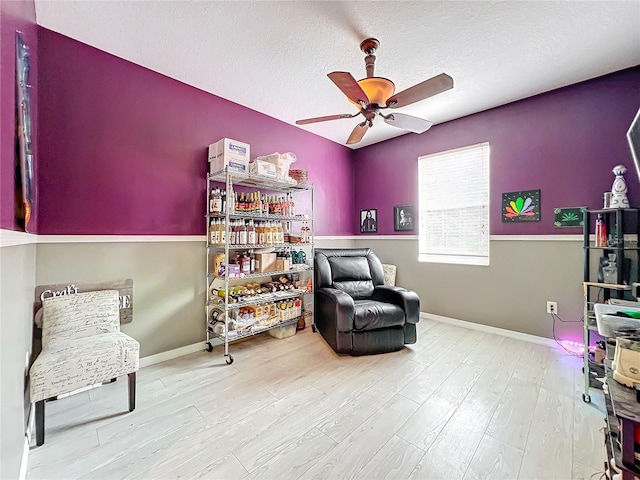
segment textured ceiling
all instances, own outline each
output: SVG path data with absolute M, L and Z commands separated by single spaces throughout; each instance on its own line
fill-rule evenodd
M 397 111 L 440 123 L 614 71 L 640 64 L 640 4 L 636 1 L 532 1 L 315 2 L 311 1 L 274 2 L 270 1 L 237 2 L 227 1 L 35 1 L 38 24 L 176 79 L 291 124 L 298 119 L 342 113 L 353 113 L 355 108 L 325 75 L 332 71 L 350 71 L 357 80 L 365 76 L 364 56 L 359 49 L 360 41 L 373 35 L 382 43 L 377 53 L 376 74 L 394 80 L 398 92 L 444 71 L 454 78 L 454 89 Z M 343 145 L 358 120 L 356 117 L 300 127 Z M 404 134 L 378 118 L 357 148 Z

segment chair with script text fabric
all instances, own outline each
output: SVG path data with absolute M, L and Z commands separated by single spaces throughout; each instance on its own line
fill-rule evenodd
M 119 300 L 118 291 L 114 290 L 97 291 L 71 294 L 48 298 L 43 301 L 42 334 L 42 350 L 30 369 L 30 399 L 35 405 L 36 431 L 36 444 L 40 447 L 44 442 L 44 430 L 45 400 L 86 387 L 102 383 L 123 375 L 128 375 L 129 383 L 129 412 L 134 411 L 135 405 L 136 373 L 139 367 L 139 343 L 120 331 Z

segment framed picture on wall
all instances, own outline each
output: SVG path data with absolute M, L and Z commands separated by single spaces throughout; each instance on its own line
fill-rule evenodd
M 360 211 L 360 229 L 361 233 L 377 233 L 377 209 L 367 209 Z
M 35 200 L 34 169 L 34 157 L 32 137 L 32 120 L 30 82 L 34 79 L 30 77 L 31 63 L 29 48 L 23 40 L 19 32 L 16 32 L 16 101 L 18 153 L 15 164 L 16 192 L 20 197 L 15 206 L 15 216 L 17 224 L 26 232 L 32 232 L 33 228 L 30 224 L 30 219 L 34 216 Z
M 414 231 L 414 224 L 413 205 L 400 205 L 394 207 L 394 231 Z
M 502 222 L 536 222 L 541 220 L 540 216 L 541 206 L 540 190 L 534 190 L 511 192 L 502 193 Z

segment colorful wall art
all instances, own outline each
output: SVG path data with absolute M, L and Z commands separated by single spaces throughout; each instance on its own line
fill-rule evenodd
M 521 191 L 502 193 L 502 222 L 535 222 L 540 221 L 540 190 L 531 190 L 527 191 Z

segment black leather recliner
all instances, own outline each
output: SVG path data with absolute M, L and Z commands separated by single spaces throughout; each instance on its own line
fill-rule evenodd
M 400 350 L 406 344 L 415 343 L 417 338 L 416 324 L 419 320 L 420 304 L 418 295 L 414 292 L 398 287 L 384 285 L 384 274 L 381 262 L 370 248 L 359 249 L 315 249 L 315 327 L 337 353 L 348 353 L 352 355 L 362 355 L 383 353 Z

